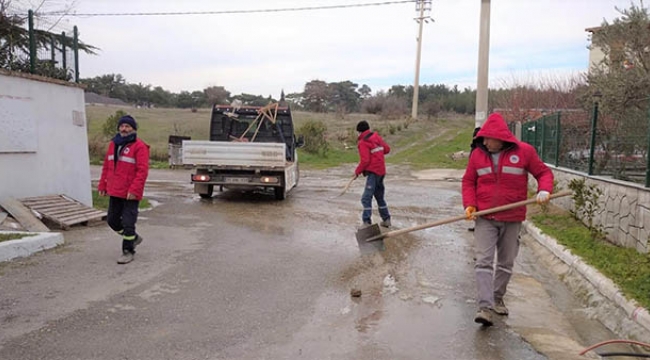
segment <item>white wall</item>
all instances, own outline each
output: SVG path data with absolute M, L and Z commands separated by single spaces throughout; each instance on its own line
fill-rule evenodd
M 11 197 L 18 199 L 28 197 L 58 194 L 63 194 L 92 207 L 92 201 L 84 95 L 83 89 L 75 84 L 34 76 L 12 73 L 0 69 L 0 198 Z
M 592 69 L 592 68 L 600 66 L 600 63 L 605 59 L 605 55 L 601 48 L 597 46 L 592 46 L 589 52 L 589 65 L 588 69 Z

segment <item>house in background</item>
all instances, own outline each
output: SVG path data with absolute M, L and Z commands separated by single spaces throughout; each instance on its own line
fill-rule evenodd
M 92 197 L 84 95 L 83 87 L 73 82 L 63 81 L 36 75 L 14 72 L 0 69 L 0 198 L 21 198 L 61 194 L 74 199 L 88 206 L 92 206 Z
M 593 27 L 585 29 L 585 31 L 589 32 L 591 43 L 589 47 L 589 60 L 588 69 L 590 72 L 593 68 L 603 64 L 605 69 L 613 63 L 620 64 L 621 67 L 625 69 L 633 69 L 636 57 L 622 44 L 608 44 L 609 56 L 605 54 L 602 47 L 594 44 L 594 39 L 599 36 L 599 31 L 603 28 L 599 26 L 600 27 Z
M 606 56 L 601 47 L 594 45 L 593 42 L 594 37 L 598 36 L 597 34 L 601 27 L 592 27 L 584 30 L 590 33 L 590 37 L 591 43 L 589 47 L 588 46 L 589 52 L 589 56 L 588 69 L 591 70 L 595 66 L 597 66 L 602 63 Z

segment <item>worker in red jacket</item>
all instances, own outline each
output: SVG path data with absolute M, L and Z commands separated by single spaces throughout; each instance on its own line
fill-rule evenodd
M 358 165 L 355 170 L 355 176 L 364 175 L 366 178 L 366 184 L 361 199 L 363 207 L 362 217 L 363 227 L 367 226 L 372 224 L 371 218 L 372 212 L 372 197 L 376 199 L 380 216 L 382 220 L 379 225 L 389 228 L 391 226 L 390 215 L 387 204 L 384 197 L 385 195 L 384 178 L 386 173 L 386 169 L 384 156 L 390 152 L 390 147 L 382 138 L 378 133 L 371 131 L 367 121 L 360 121 L 357 125 L 356 129 L 359 134 L 358 139 L 358 149 L 360 160 Z
M 98 191 L 101 196 L 110 195 L 107 219 L 108 225 L 115 231 L 122 236 L 122 255 L 118 260 L 118 264 L 125 264 L 130 262 L 134 259 L 135 249 L 144 239 L 137 233 L 135 228 L 138 214 L 139 203 L 142 199 L 149 168 L 149 145 L 137 137 L 137 124 L 134 118 L 129 115 L 125 115 L 118 120 L 118 132 L 110 143 L 104 160 L 102 171 L 98 186 Z
M 462 180 L 462 200 L 468 220 L 475 220 L 475 249 L 476 253 L 475 272 L 478 294 L 478 310 L 474 321 L 488 327 L 493 324 L 491 312 L 506 316 L 509 312 L 503 300 L 512 273 L 513 265 L 519 249 L 519 235 L 521 224 L 526 218 L 526 206 L 475 218 L 474 212 L 512 203 L 527 199 L 529 173 L 538 181 L 537 203 L 548 203 L 553 186 L 553 173 L 541 160 L 532 146 L 517 140 L 509 130 L 501 114 L 492 113 L 475 136 L 480 140 L 477 148 L 471 153 L 467 167 Z M 496 270 L 494 266 L 495 251 L 497 256 Z

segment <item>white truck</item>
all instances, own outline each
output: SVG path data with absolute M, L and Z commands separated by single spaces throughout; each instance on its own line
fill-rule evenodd
M 296 138 L 290 109 L 274 103 L 263 107 L 236 107 L 225 105 L 217 105 L 213 107 L 210 125 L 210 141 L 186 140 L 182 141 L 182 164 L 191 166 L 195 171 L 191 176 L 191 181 L 194 185 L 194 192 L 199 194 L 202 198 L 211 198 L 216 185 L 221 191 L 233 188 L 247 190 L 263 189 L 272 190 L 276 200 L 282 200 L 298 184 L 299 176 L 297 149 L 304 144 L 302 137 Z

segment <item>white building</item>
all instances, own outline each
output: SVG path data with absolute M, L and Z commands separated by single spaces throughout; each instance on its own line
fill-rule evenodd
M 63 194 L 92 207 L 92 198 L 84 94 L 83 88 L 77 84 L 34 75 L 12 72 L 0 69 L 0 198 L 12 197 L 18 199 L 37 196 Z
M 594 36 L 597 36 L 597 33 L 600 27 L 591 27 L 584 30 L 590 33 L 590 38 L 592 42 L 589 47 L 589 58 L 588 69 L 592 69 L 594 66 L 598 66 L 604 60 L 606 56 L 601 47 L 593 45 L 593 40 Z

